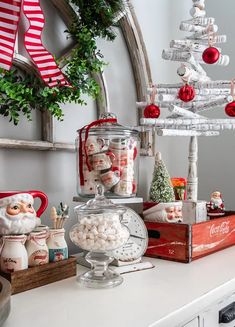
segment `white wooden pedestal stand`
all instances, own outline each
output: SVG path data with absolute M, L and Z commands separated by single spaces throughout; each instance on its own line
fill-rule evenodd
M 205 201 L 197 201 L 198 193 L 198 179 L 197 172 L 198 150 L 198 141 L 197 136 L 191 136 L 190 140 L 189 149 L 189 158 L 188 156 L 189 164 L 188 172 L 187 189 L 187 200 L 183 202 L 183 209 L 182 207 L 183 215 L 183 222 L 193 224 L 191 223 L 196 223 L 201 222 L 207 220 L 207 216 L 206 203 Z

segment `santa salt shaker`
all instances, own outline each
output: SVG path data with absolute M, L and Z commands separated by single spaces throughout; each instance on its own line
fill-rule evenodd
M 210 202 L 207 203 L 207 213 L 210 218 L 215 218 L 220 217 L 225 215 L 225 209 L 223 201 L 221 192 L 217 191 L 215 191 L 211 193 L 211 197 Z

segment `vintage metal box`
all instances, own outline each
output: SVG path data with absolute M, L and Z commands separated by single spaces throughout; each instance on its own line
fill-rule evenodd
M 226 215 L 221 218 L 217 218 L 212 220 L 195 224 L 171 223 L 145 222 L 147 229 L 148 229 L 149 239 L 148 247 L 145 255 L 151 257 L 155 257 L 187 263 L 199 258 L 233 245 L 235 244 L 235 212 L 226 212 Z

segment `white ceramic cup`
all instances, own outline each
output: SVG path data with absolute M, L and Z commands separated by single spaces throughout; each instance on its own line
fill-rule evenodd
M 81 185 L 81 193 L 84 194 L 95 194 L 96 190 L 96 185 L 100 183 L 100 176 L 98 171 L 93 171 L 89 172 L 88 170 L 86 171 L 84 171 L 84 185 Z
M 129 165 L 127 166 L 123 166 L 121 170 L 121 180 L 130 181 L 132 182 L 134 179 L 134 170 L 133 165 Z

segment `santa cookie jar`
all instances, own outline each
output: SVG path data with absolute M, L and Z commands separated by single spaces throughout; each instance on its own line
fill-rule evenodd
M 209 201 L 207 204 L 207 215 L 211 218 L 215 218 L 220 217 L 225 215 L 225 210 L 223 201 L 222 197 L 221 192 L 217 191 L 214 191 L 211 195 L 210 203 Z
M 182 201 L 175 201 L 177 202 L 161 203 L 157 204 L 148 209 L 144 211 L 143 216 L 144 214 L 144 220 L 146 221 L 157 222 L 178 223 L 183 222 L 182 213 Z
M 21 234 L 25 234 L 29 233 L 34 230 L 34 228 L 41 224 L 40 216 L 46 209 L 48 204 L 48 200 L 47 195 L 40 191 L 7 191 L 5 192 L 0 192 L 0 235 Z M 34 202 L 34 198 L 38 198 L 41 200 L 41 204 L 39 208 L 36 212 L 33 206 Z

